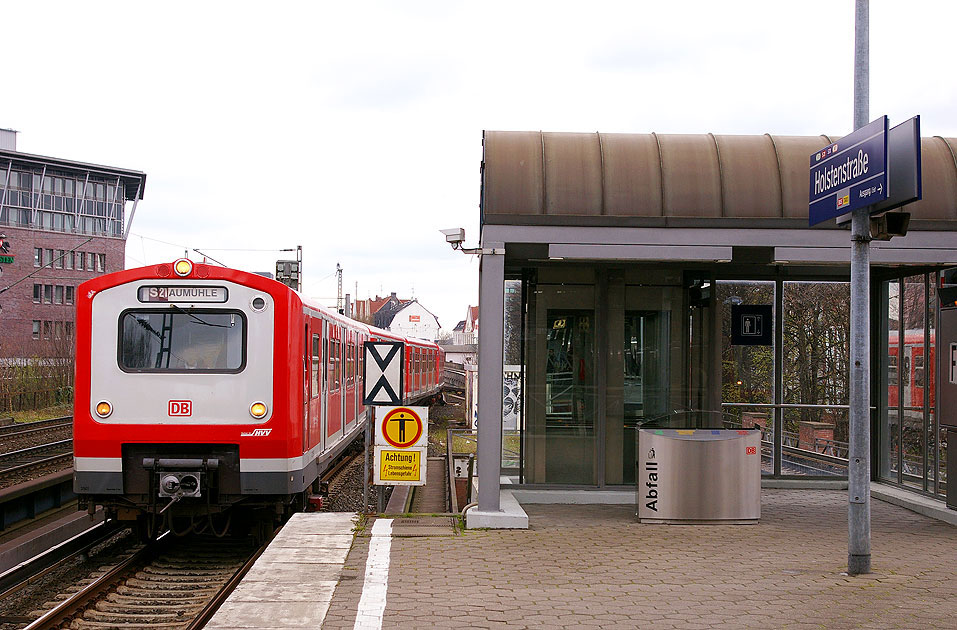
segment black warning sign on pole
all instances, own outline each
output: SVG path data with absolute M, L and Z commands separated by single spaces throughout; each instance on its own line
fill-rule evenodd
M 393 406 L 402 404 L 402 397 L 404 382 L 404 342 L 365 341 L 364 346 L 364 389 L 363 404 L 376 406 L 383 405 Z
M 731 345 L 761 345 L 768 346 L 772 345 L 773 315 L 772 305 L 741 305 L 731 305 Z

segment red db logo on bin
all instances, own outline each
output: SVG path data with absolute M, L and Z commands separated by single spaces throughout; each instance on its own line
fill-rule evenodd
M 756 455 L 757 451 L 757 447 L 749 446 L 751 447 L 746 447 L 746 455 Z
M 191 416 L 191 401 L 187 400 L 169 400 L 168 415 L 170 416 Z

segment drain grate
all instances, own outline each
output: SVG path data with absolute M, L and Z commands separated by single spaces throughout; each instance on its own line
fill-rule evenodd
M 456 531 L 454 519 L 450 517 L 414 517 L 410 518 L 398 518 L 393 520 L 392 529 L 393 536 L 402 537 L 433 536 L 442 536 L 455 535 Z

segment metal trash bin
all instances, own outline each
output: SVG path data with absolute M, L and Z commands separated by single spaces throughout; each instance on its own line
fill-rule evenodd
M 694 429 L 639 429 L 638 434 L 636 484 L 637 515 L 641 523 L 755 523 L 760 517 L 761 465 L 760 430 Z

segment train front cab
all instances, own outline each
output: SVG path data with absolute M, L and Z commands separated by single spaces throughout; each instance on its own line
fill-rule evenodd
M 290 374 L 277 367 L 287 365 L 287 349 L 276 344 L 276 338 L 286 338 L 290 318 L 276 315 L 288 312 L 291 293 L 279 284 L 251 274 L 197 265 L 183 279 L 171 274 L 168 264 L 105 275 L 80 286 L 77 319 L 77 361 L 74 417 L 75 491 L 87 505 L 104 505 L 128 518 L 140 512 L 154 512 L 177 496 L 176 512 L 213 513 L 251 496 L 286 495 L 289 489 L 290 439 L 300 437 L 288 418 L 300 415 L 298 403 L 291 406 Z

